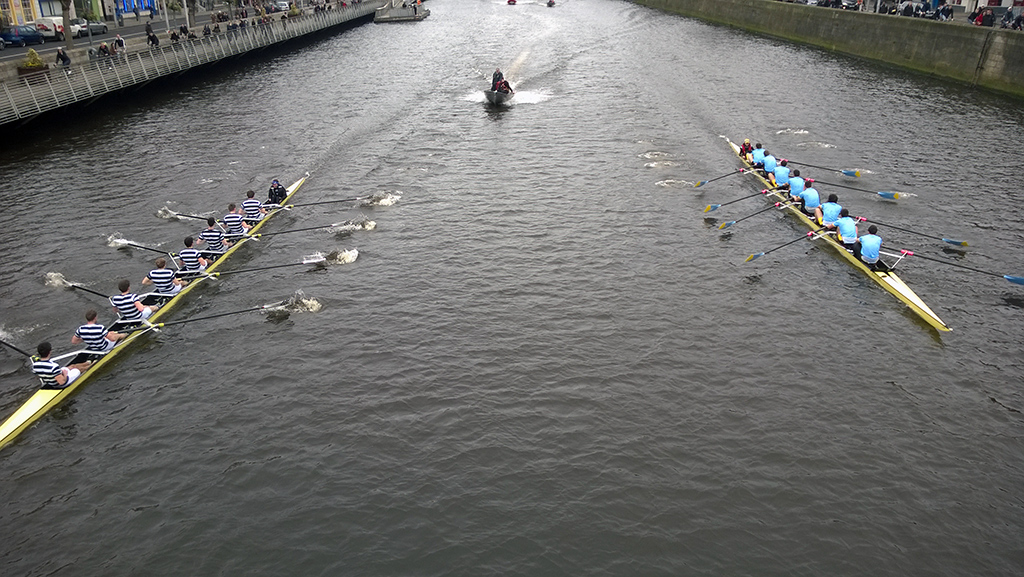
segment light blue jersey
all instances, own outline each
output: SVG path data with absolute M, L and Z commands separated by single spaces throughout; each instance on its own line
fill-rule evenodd
M 805 180 L 801 177 L 800 176 L 789 177 L 790 193 L 794 197 L 802 195 L 800 194 L 805 188 Z
M 769 154 L 764 157 L 763 165 L 764 163 L 764 170 L 769 173 L 774 171 L 776 167 L 777 163 L 776 158 Z
M 762 148 L 757 148 L 752 151 L 752 164 L 761 164 L 764 162 L 765 154 L 765 150 Z
M 807 187 L 798 195 L 803 199 L 805 211 L 813 213 L 814 209 L 821 205 L 818 191 L 812 187 Z
M 839 217 L 842 207 L 837 203 L 827 202 L 820 205 L 822 210 L 822 224 L 830 224 L 834 225 Z
M 856 220 L 851 217 L 847 216 L 845 217 L 840 217 L 835 223 L 841 240 L 844 245 L 851 245 L 855 243 L 857 239 L 857 233 Z
M 789 183 L 789 179 L 790 169 L 785 166 L 778 165 L 773 170 L 776 186 L 781 186 Z
M 878 262 L 882 241 L 881 237 L 873 234 L 867 234 L 859 238 L 861 245 L 861 260 L 868 264 L 872 264 Z

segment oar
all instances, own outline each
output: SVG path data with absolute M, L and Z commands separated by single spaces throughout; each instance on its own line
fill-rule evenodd
M 171 256 L 173 258 L 176 253 L 171 253 L 167 251 L 162 250 L 153 248 L 138 244 L 127 241 L 121 241 L 124 245 L 159 253 Z
M 286 210 L 297 207 L 313 206 L 326 204 L 347 202 L 367 199 L 373 196 L 372 194 L 358 197 L 348 198 L 344 199 L 323 201 L 297 204 L 291 204 L 280 207 Z
M 807 163 L 800 162 L 786 159 L 789 164 L 796 164 L 828 171 L 833 172 L 839 172 L 845 175 L 853 177 L 860 177 L 860 171 L 855 169 L 837 169 L 819 166 Z
M 296 262 L 285 264 L 274 265 L 229 271 L 209 273 L 204 276 L 215 278 L 224 275 L 260 271 L 280 268 L 312 264 L 316 264 L 326 261 L 325 257 L 321 255 L 312 255 L 303 258 L 302 262 Z
M 209 217 L 176 212 L 177 211 L 169 211 L 177 217 L 187 218 L 201 220 L 206 221 Z
M 32 359 L 33 355 L 11 344 L 4 341 L 0 340 L 0 344 L 4 345 L 21 354 Z
M 758 211 L 750 215 L 731 221 L 723 223 L 717 228 L 723 229 L 731 226 L 741 221 L 745 220 L 773 209 L 781 209 L 792 205 L 792 203 L 786 203 L 776 202 L 774 205 Z
M 212 315 L 162 323 L 153 324 L 151 328 L 159 329 L 167 326 L 176 325 L 228 316 L 232 315 L 269 309 L 283 305 L 286 301 L 277 302 L 246 309 Z
M 749 262 L 765 255 L 800 241 L 808 238 L 812 238 L 814 234 L 820 232 L 825 229 L 817 229 L 809 232 L 805 235 L 788 242 L 784 244 L 766 251 L 748 256 L 744 262 Z
M 868 219 L 864 217 L 856 217 L 857 220 L 874 223 L 885 227 L 910 233 L 929 238 L 940 240 L 950 244 L 962 246 L 968 246 L 968 243 L 965 241 L 940 237 L 900 227 L 893 225 L 880 222 L 872 219 Z
M 109 299 L 109 295 L 104 294 L 86 287 L 82 285 L 74 283 L 67 283 L 71 287 L 69 288 L 81 290 L 101 297 Z
M 808 179 L 809 184 L 815 182 L 829 186 L 833 186 L 872 194 L 876 194 L 885 198 L 896 200 L 900 198 L 900 193 L 896 192 L 875 191 L 839 184 L 826 182 L 818 180 Z
M 348 224 L 345 222 L 339 222 L 330 224 L 311 227 L 307 227 L 283 231 L 267 233 L 259 233 L 251 235 L 243 235 L 243 238 L 248 238 L 257 239 L 266 236 L 271 236 L 299 232 L 322 229 L 331 228 Z
M 736 199 L 725 203 L 708 205 L 704 211 L 705 213 L 717 210 L 718 208 L 744 200 L 758 196 L 767 194 L 770 192 L 768 189 L 764 189 L 758 193 Z
M 693 185 L 696 187 L 700 187 L 708 183 L 736 174 L 740 174 L 746 172 L 751 172 L 753 171 L 743 168 L 738 169 L 722 176 L 703 181 L 699 181 Z
M 978 269 L 949 262 L 948 261 L 914 253 L 914 252 L 906 250 L 901 250 L 900 253 L 905 256 L 915 256 L 924 259 L 975 272 L 997 277 L 1001 277 L 1012 283 L 1020 285 L 1024 285 L 1024 277 L 1007 275 Z

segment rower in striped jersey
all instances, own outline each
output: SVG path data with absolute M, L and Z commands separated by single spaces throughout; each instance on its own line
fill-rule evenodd
M 50 359 L 53 345 L 44 341 L 37 346 L 38 357 L 33 358 L 32 372 L 38 376 L 44 389 L 61 389 L 71 384 L 92 362 L 79 363 L 63 367 Z
M 86 324 L 79 327 L 71 338 L 72 344 L 86 344 L 86 350 L 97 352 L 105 352 L 111 350 L 118 341 L 124 338 L 127 334 L 108 331 L 105 326 L 97 323 L 97 311 L 89 309 L 86 313 Z
M 130 280 L 124 279 L 118 283 L 118 289 L 121 291 L 119 295 L 111 296 L 109 300 L 114 306 L 115 311 L 119 312 L 121 321 L 136 321 L 149 318 L 158 307 L 143 305 L 140 298 L 137 294 L 130 292 Z
M 157 268 L 150 271 L 142 281 L 143 285 L 152 284 L 158 293 L 165 295 L 173 295 L 179 293 L 182 287 L 182 281 L 176 277 L 176 271 L 167 268 L 166 258 L 160 257 L 155 262 Z
M 181 250 L 178 254 L 179 259 L 181 262 L 181 268 L 180 272 L 185 272 L 192 273 L 204 271 L 208 265 L 208 261 L 201 256 L 201 252 L 193 248 L 194 240 L 192 236 L 187 236 L 184 240 L 185 249 Z
M 228 205 L 228 213 L 221 219 L 225 226 L 227 235 L 236 236 L 241 236 L 250 228 L 249 224 L 245 222 L 244 217 L 238 208 L 233 202 Z
M 196 243 L 205 243 L 208 250 L 217 253 L 223 253 L 226 246 L 230 246 L 231 242 L 226 240 L 222 231 L 217 228 L 217 221 L 213 217 L 207 218 L 208 228 L 199 233 Z
M 244 211 L 246 220 L 255 222 L 263 218 L 267 211 L 259 200 L 255 199 L 255 191 L 249 190 L 246 194 L 247 198 L 241 204 Z

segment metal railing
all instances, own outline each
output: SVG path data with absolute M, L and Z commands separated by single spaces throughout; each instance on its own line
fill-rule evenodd
M 55 68 L 23 76 L 3 83 L 0 95 L 0 125 L 14 122 L 78 102 L 97 98 L 108 93 L 149 82 L 156 79 L 281 42 L 373 14 L 384 2 L 375 1 L 361 3 L 286 19 L 222 32 L 140 51 L 91 60 L 86 64 Z

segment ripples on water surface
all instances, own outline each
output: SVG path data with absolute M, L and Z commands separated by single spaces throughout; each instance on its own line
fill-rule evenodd
M 736 168 L 722 137 L 762 139 L 776 154 L 814 164 L 867 170 L 859 181 L 807 170 L 816 179 L 909 194 L 897 204 L 851 191 L 837 191 L 854 213 L 972 242 L 959 256 L 921 238 L 884 232 L 888 242 L 991 271 L 1023 274 L 1020 197 L 1021 103 L 819 51 L 608 0 L 523 3 L 434 0 L 430 19 L 415 25 L 367 25 L 142 93 L 90 108 L 73 135 L 40 135 L 4 160 L 0 333 L 26 349 L 47 338 L 61 346 L 95 297 L 44 284 L 50 271 L 105 292 L 125 275 L 138 284 L 154 255 L 106 246 L 111 235 L 173 251 L 197 223 L 158 217 L 162 210 L 217 214 L 247 190 L 312 174 L 297 203 L 389 192 L 402 197 L 392 206 L 321 205 L 294 210 L 269 225 L 274 230 L 369 219 L 375 229 L 276 235 L 246 248 L 228 269 L 287 263 L 311 253 L 358 249 L 358 260 L 319 271 L 286 268 L 229 277 L 203 289 L 174 318 L 228 311 L 303 294 L 323 307 L 276 320 L 239 315 L 166 329 L 0 453 L 4 575 L 303 575 L 502 574 L 714 575 L 1015 574 L 1021 568 L 1021 357 L 1024 292 L 1001 280 L 922 261 L 904 263 L 903 276 L 956 331 L 939 337 L 887 294 L 826 251 L 801 243 L 745 265 L 742 258 L 803 234 L 799 227 L 773 212 L 745 221 L 721 236 L 716 224 L 756 211 L 764 200 L 751 199 L 703 216 L 702 207 L 753 193 L 757 185 L 737 175 L 693 190 L 692 183 Z M 0 409 L 8 416 L 34 389 L 19 357 L 0 352 Z M 480 95 L 495 66 L 502 66 L 518 93 L 508 109 L 488 108 Z M 786 81 L 741 59 L 778 63 Z

